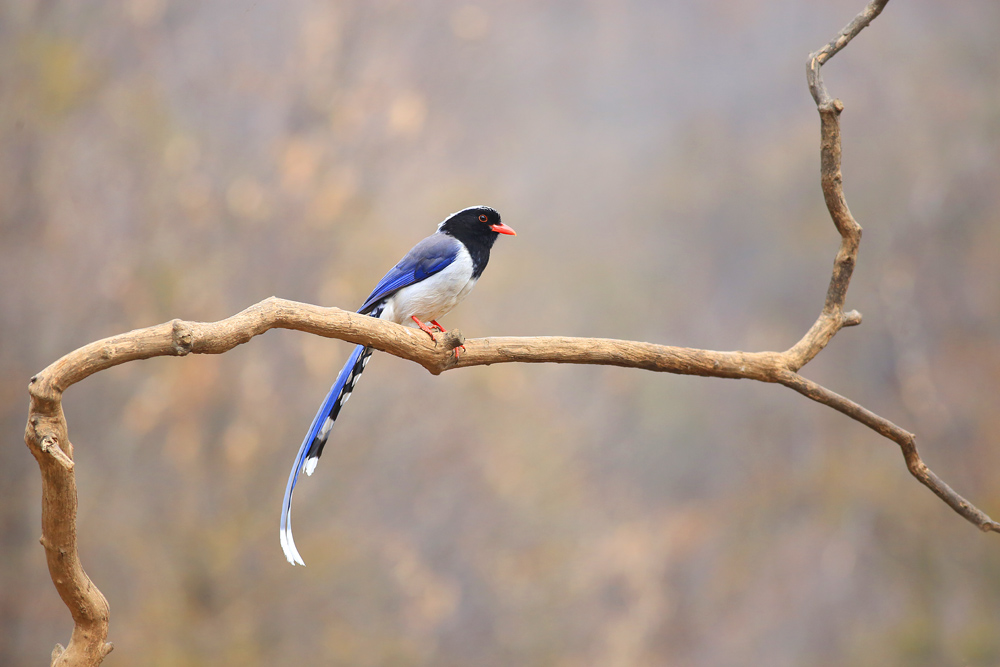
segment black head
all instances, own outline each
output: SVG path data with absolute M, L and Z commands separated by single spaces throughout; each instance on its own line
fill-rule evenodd
M 485 206 L 473 206 L 454 213 L 438 226 L 438 231 L 453 236 L 464 244 L 472 258 L 474 266 L 474 277 L 478 278 L 488 262 L 490 251 L 499 234 L 516 235 L 514 230 L 502 223 L 500 215 L 495 209 Z
M 439 225 L 438 230 L 455 237 L 468 245 L 473 244 L 485 244 L 487 248 L 492 246 L 499 234 L 515 235 L 515 231 L 502 223 L 500 214 L 495 209 L 485 206 L 474 206 L 462 210 L 449 216 L 446 220 Z

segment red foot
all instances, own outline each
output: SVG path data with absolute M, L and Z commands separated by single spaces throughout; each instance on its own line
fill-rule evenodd
M 436 338 L 432 329 L 419 319 L 415 316 L 411 316 L 411 319 L 416 323 L 419 328 L 430 336 L 432 340 L 436 342 Z
M 431 324 L 443 333 L 447 330 L 439 323 L 435 320 L 431 320 Z

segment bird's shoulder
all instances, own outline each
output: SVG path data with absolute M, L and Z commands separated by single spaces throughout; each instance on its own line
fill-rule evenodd
M 393 269 L 403 272 L 414 271 L 416 280 L 421 280 L 431 274 L 441 270 L 454 261 L 463 247 L 462 243 L 448 234 L 438 232 L 425 238 L 416 244 L 397 264 Z

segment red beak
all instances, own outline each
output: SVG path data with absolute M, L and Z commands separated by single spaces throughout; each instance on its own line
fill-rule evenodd
M 491 230 L 502 234 L 511 235 L 516 235 L 516 233 L 513 229 L 502 223 L 497 223 L 490 226 Z

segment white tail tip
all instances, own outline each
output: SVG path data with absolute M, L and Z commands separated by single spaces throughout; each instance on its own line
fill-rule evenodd
M 307 476 L 311 476 L 315 470 L 317 466 L 318 462 L 318 457 L 313 457 L 307 459 L 304 465 L 303 470 Z
M 305 564 L 295 545 L 292 535 L 290 527 L 286 530 L 281 530 L 279 536 L 281 546 L 286 558 L 290 564 L 295 565 L 297 564 L 305 566 Z

